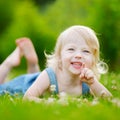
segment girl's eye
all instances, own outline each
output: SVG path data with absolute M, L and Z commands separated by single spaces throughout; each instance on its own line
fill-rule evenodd
M 69 51 L 74 51 L 74 48 L 68 48 Z
M 88 53 L 92 53 L 88 50 L 83 50 L 83 52 Z

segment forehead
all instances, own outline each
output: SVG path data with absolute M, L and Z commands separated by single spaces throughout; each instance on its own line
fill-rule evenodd
M 84 48 L 90 48 L 90 46 L 88 46 L 88 45 L 84 39 L 82 38 L 80 39 L 75 39 L 77 40 L 73 39 L 75 40 L 66 41 L 66 43 L 64 43 L 62 47 L 64 48 L 71 47 Z
M 79 34 L 75 32 L 71 32 L 71 31 L 67 33 L 63 36 L 62 45 L 63 46 L 67 44 L 71 44 L 84 45 L 82 44 L 86 45 L 85 44 L 87 45 L 85 38 Z

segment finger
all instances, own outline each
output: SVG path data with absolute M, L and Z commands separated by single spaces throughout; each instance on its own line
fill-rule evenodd
M 89 85 L 94 83 L 94 80 L 92 79 L 88 81 L 88 83 Z

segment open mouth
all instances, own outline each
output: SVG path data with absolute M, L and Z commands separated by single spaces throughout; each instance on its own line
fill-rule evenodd
M 74 68 L 77 69 L 81 69 L 83 67 L 83 63 L 81 62 L 73 62 L 71 63 Z

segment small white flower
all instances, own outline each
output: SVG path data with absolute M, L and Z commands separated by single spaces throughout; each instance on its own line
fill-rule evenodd
M 50 88 L 51 92 L 57 91 L 56 90 L 56 86 L 55 85 L 51 85 Z
M 5 90 L 3 92 L 7 95 L 11 94 L 8 92 L 10 91 Z
M 69 104 L 67 99 L 60 98 L 57 102 L 58 102 L 58 104 L 64 105 L 68 105 Z
M 97 105 L 99 103 L 98 99 L 94 99 L 91 104 L 93 105 Z
M 68 95 L 64 92 L 60 92 L 59 94 L 59 98 L 58 103 L 64 105 L 68 105 Z
M 84 103 L 88 103 L 88 99 L 84 98 L 83 101 Z
M 112 90 L 117 90 L 117 86 L 115 85 L 113 85 L 111 86 Z
M 67 97 L 67 94 L 64 92 L 60 92 L 59 95 L 60 98 L 64 98 Z
M 48 104 L 53 103 L 55 102 L 55 98 L 50 98 L 52 97 L 48 98 L 49 99 L 45 102 Z
M 118 107 L 120 107 L 120 99 L 119 98 L 115 98 L 111 100 L 112 103 Z

